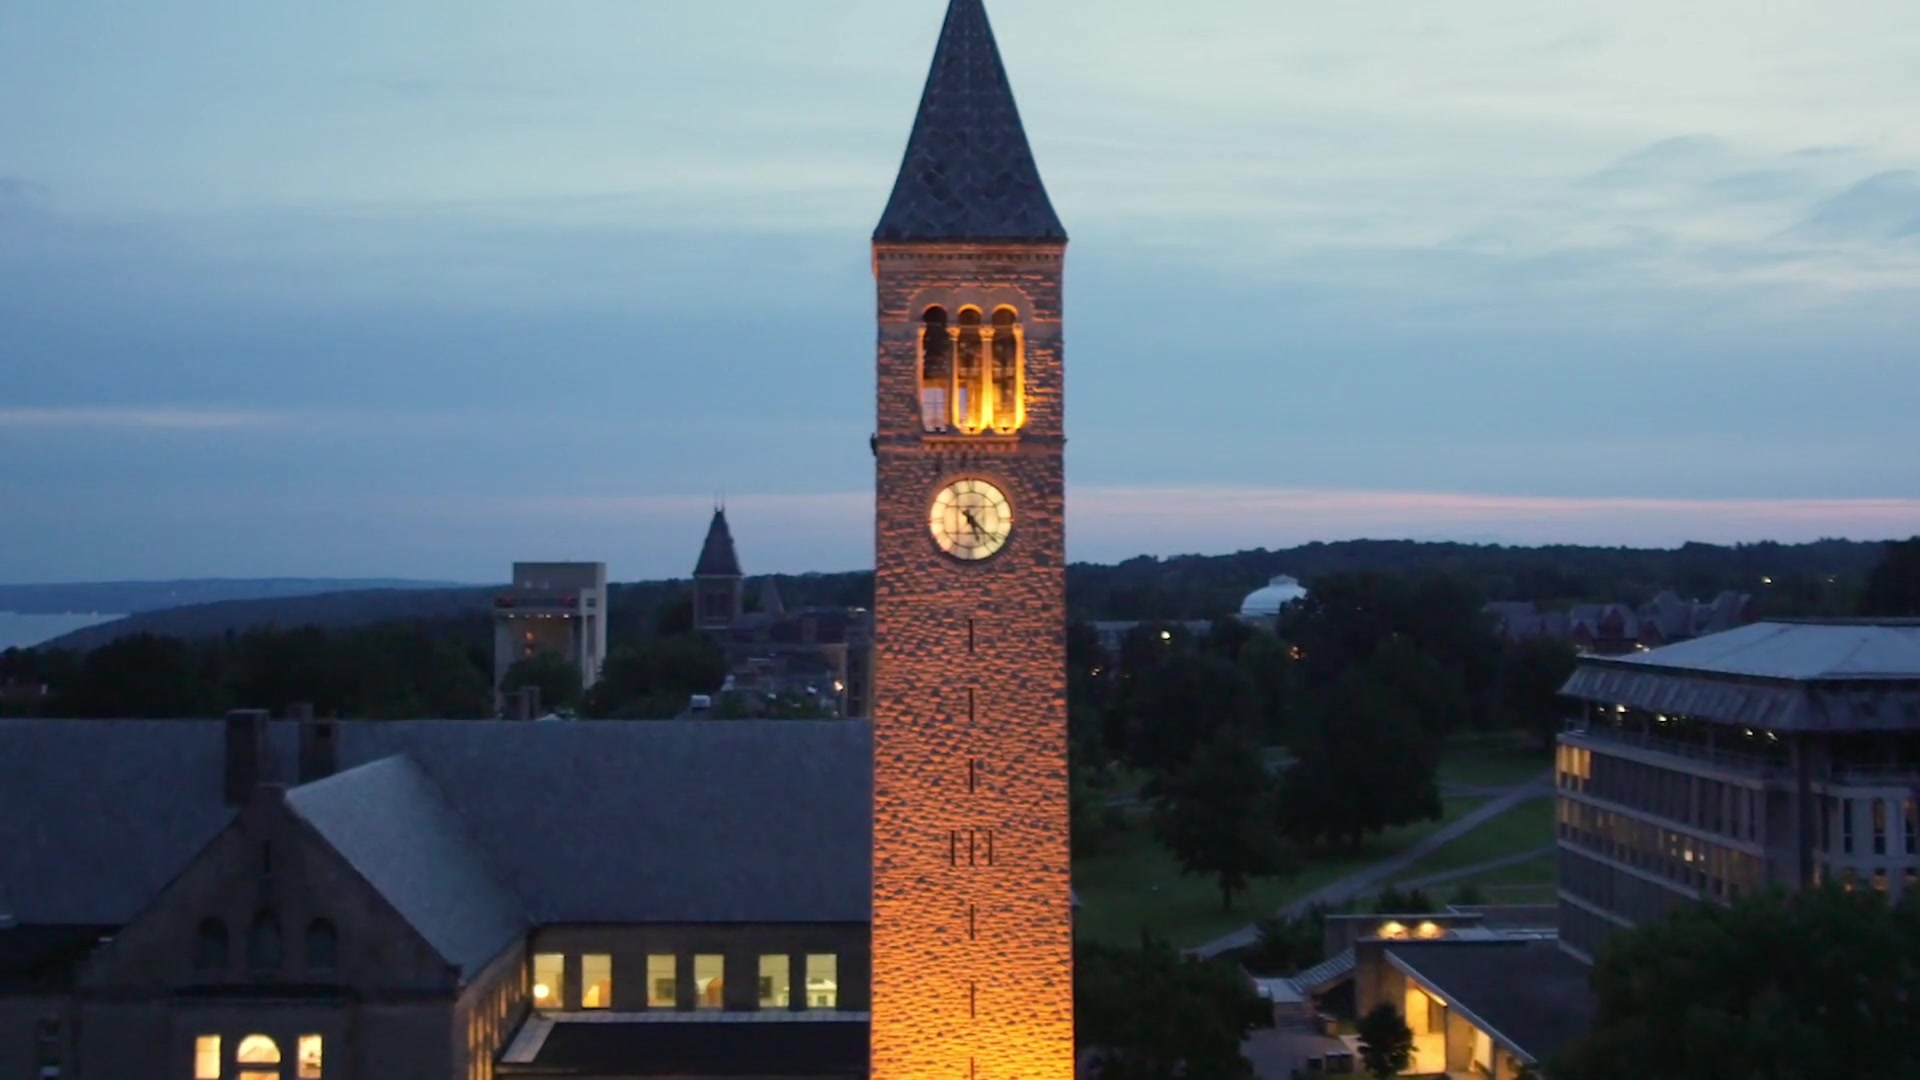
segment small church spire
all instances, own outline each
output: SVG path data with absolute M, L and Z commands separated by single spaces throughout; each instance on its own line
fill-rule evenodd
M 1017 106 L 982 0 L 951 0 L 896 185 L 873 237 L 877 241 L 1066 241 L 1066 232 L 1050 202 L 1022 125 Z

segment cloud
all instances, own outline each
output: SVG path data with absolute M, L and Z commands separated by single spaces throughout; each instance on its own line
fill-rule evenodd
M 283 425 L 286 418 L 275 413 L 161 406 L 157 407 L 46 407 L 0 408 L 0 429 L 198 432 L 269 428 Z
M 1842 238 L 1895 239 L 1920 233 L 1920 173 L 1910 169 L 1885 171 L 1860 181 L 1842 193 L 1821 203 L 1799 226 L 1802 232 Z

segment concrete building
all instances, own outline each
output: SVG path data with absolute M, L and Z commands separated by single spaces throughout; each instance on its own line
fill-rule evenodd
M 1065 1080 L 1075 1075 L 1069 862 L 1066 706 L 1064 270 L 1067 236 L 1048 198 L 981 0 L 952 0 L 898 176 L 873 237 L 877 327 L 876 500 L 872 1067 L 875 1078 L 969 1077 Z
M 103 1080 L 377 1080 L 561 1074 L 599 1076 L 866 1076 L 871 728 L 863 722 L 517 724 L 503 721 L 286 722 L 246 713 L 200 722 L 0 720 L 0 985 L 0 1076 Z
M 494 600 L 494 681 L 497 708 L 501 708 L 500 687 L 509 668 L 517 662 L 551 651 L 578 666 L 583 688 L 598 683 L 607 652 L 607 575 L 605 563 L 525 563 L 514 563 L 512 585 Z
M 1794 622 L 1762 622 L 1637 655 L 1585 657 L 1564 692 L 1585 703 L 1584 716 L 1560 737 L 1557 753 L 1562 945 L 1586 959 L 1616 930 L 1659 917 L 1673 906 L 1697 901 L 1727 903 L 1766 886 L 1796 888 L 1828 879 L 1898 895 L 1916 887 L 1920 850 L 1920 622 Z

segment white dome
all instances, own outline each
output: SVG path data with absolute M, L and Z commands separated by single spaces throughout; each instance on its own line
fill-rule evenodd
M 1283 575 L 1272 578 L 1268 585 L 1251 593 L 1244 599 L 1240 609 L 1240 616 L 1245 619 L 1271 619 L 1277 617 L 1283 608 L 1306 597 L 1309 592 L 1292 576 Z

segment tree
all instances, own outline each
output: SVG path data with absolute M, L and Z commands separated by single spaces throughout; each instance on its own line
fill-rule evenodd
M 1239 650 L 1236 662 L 1254 685 L 1259 705 L 1261 742 L 1271 745 L 1289 745 L 1294 741 L 1297 701 L 1295 670 L 1298 666 L 1287 645 L 1265 630 L 1255 630 Z
M 1817 1076 L 1920 1076 L 1920 1045 L 1911 1034 L 1920 1023 L 1920 998 L 1911 991 L 1920 981 L 1920 905 L 1911 895 L 1895 908 L 1870 889 L 1849 892 L 1830 886 L 1786 894 L 1775 891 L 1745 898 L 1729 907 L 1703 904 L 1678 907 L 1665 919 L 1619 933 L 1604 946 L 1592 974 L 1597 1011 L 1588 1032 L 1544 1070 L 1558 1080 L 1592 1080 L 1625 1076 L 1656 1080 L 1770 1080 Z
M 1325 904 L 1316 903 L 1300 916 L 1279 915 L 1256 922 L 1257 936 L 1255 943 L 1238 954 L 1237 959 L 1250 972 L 1261 975 L 1290 975 L 1325 960 L 1325 920 L 1328 910 Z
M 1356 1025 L 1362 1061 L 1369 1075 L 1382 1078 L 1397 1075 L 1408 1067 L 1412 1058 L 1413 1034 L 1398 1009 L 1390 1003 L 1382 1003 L 1368 1012 Z
M 663 719 L 680 715 L 694 694 L 716 694 L 726 678 L 727 666 L 725 655 L 717 644 L 699 635 L 647 638 L 614 649 L 604 664 L 601 680 L 586 695 L 582 712 L 594 718 Z
M 55 687 L 54 711 L 57 715 L 101 719 L 126 718 L 185 718 L 218 710 L 192 651 L 179 639 L 143 633 L 119 638 L 88 653 L 69 682 Z
M 1860 601 L 1860 614 L 1871 617 L 1920 617 L 1920 535 L 1908 540 L 1888 545 L 1880 562 L 1869 574 Z
M 1356 850 L 1365 835 L 1420 820 L 1438 820 L 1443 812 L 1436 781 L 1440 742 L 1393 685 L 1363 665 L 1349 669 L 1316 710 L 1297 751 L 1299 760 L 1283 777 L 1279 801 L 1281 828 L 1300 844 L 1342 840 Z
M 1486 895 L 1479 887 L 1467 882 L 1458 887 L 1448 900 L 1450 906 L 1464 907 L 1488 905 L 1489 901 Z
M 1210 876 L 1216 880 L 1225 911 L 1232 911 L 1234 894 L 1245 891 L 1252 879 L 1286 872 L 1292 865 L 1291 855 L 1275 825 L 1275 783 L 1256 746 L 1241 732 L 1230 729 L 1219 732 L 1179 771 L 1156 784 L 1155 832 L 1180 864 L 1183 875 Z
M 1174 650 L 1137 677 L 1128 698 L 1128 758 L 1137 765 L 1158 771 L 1173 771 L 1188 762 L 1197 748 L 1225 729 L 1251 734 L 1258 728 L 1259 704 L 1251 679 L 1233 663 L 1219 657 Z
M 1271 1008 L 1254 991 L 1237 967 L 1229 962 L 1190 960 L 1167 944 L 1144 935 L 1137 950 L 1085 943 L 1075 950 L 1075 999 L 1076 1043 L 1099 1057 L 1102 1080 L 1229 1080 L 1253 1075 L 1240 1050 L 1251 1031 L 1272 1024 Z
M 1070 856 L 1077 860 L 1098 854 L 1105 849 L 1113 837 L 1123 826 L 1120 810 L 1108 803 L 1108 794 L 1093 782 L 1089 768 L 1073 769 L 1070 785 Z
M 1390 884 L 1377 895 L 1373 909 L 1376 914 L 1396 914 L 1409 915 L 1434 913 L 1436 908 L 1432 900 L 1418 887 L 1405 892 Z
M 579 666 L 557 652 L 543 651 L 533 656 L 516 661 L 504 674 L 501 685 L 504 692 L 512 693 L 526 687 L 538 688 L 540 705 L 545 712 L 570 709 L 577 705 L 583 693 L 582 680 Z
M 1541 637 L 1524 639 L 1508 647 L 1501 661 L 1496 710 L 1504 728 L 1538 734 L 1547 746 L 1551 746 L 1568 711 L 1568 701 L 1560 696 L 1559 691 L 1573 675 L 1576 665 L 1574 649 L 1564 641 Z

